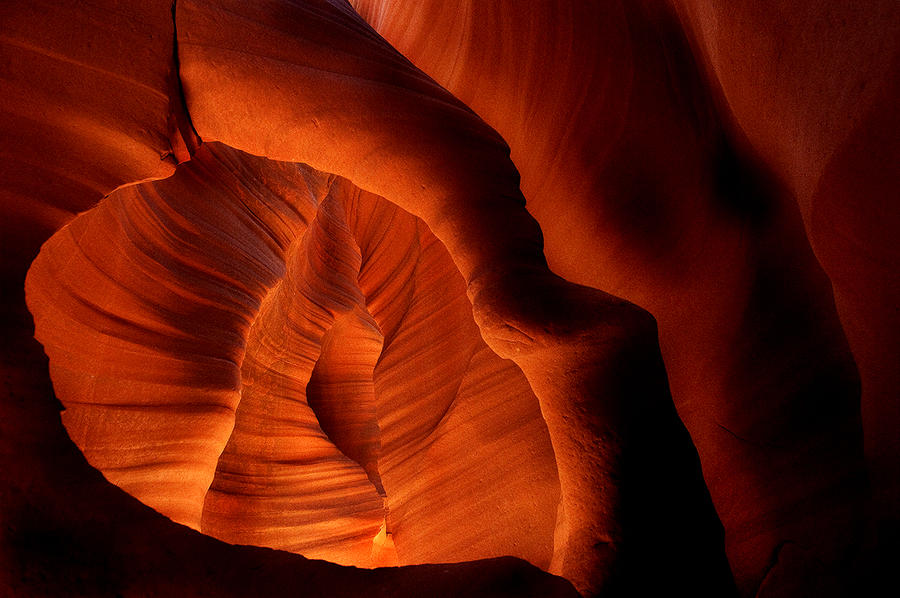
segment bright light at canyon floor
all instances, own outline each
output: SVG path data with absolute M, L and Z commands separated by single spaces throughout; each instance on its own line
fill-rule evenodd
M 803 1 L 775 10 L 756 0 L 739 0 L 723 7 L 683 0 L 422 0 L 157 0 L 62 2 L 7 2 L 0 6 L 0 207 L 2 356 L 0 377 L 0 594 L 18 596 L 585 596 L 836 597 L 884 592 L 897 582 L 889 568 L 900 551 L 900 211 L 895 201 L 900 173 L 900 6 L 889 0 L 857 5 Z

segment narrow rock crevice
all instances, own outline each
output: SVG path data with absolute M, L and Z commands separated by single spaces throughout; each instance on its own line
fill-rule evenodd
M 179 55 L 178 29 L 177 22 L 177 0 L 172 0 L 171 11 L 173 40 L 172 49 L 172 68 L 169 75 L 170 101 L 167 123 L 171 146 L 171 154 L 179 164 L 188 160 L 193 156 L 196 150 L 203 142 L 193 124 L 188 106 L 181 75 L 181 67 Z

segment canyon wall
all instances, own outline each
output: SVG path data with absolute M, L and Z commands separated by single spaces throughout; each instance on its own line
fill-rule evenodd
M 114 2 L 9 3 L 0 9 L 2 168 L 3 401 L 0 428 L 0 587 L 14 595 L 422 595 L 563 595 L 841 596 L 867 592 L 897 549 L 900 493 L 898 300 L 897 117 L 900 12 L 894 4 L 740 2 L 726 9 L 689 2 L 454 1 L 179 0 L 127 6 Z

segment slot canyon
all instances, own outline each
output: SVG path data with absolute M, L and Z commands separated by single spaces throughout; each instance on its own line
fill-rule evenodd
M 0 597 L 644 597 L 830 598 L 900 594 L 900 116 L 900 4 L 893 0 L 731 0 L 6 0 L 0 4 L 0 336 Z

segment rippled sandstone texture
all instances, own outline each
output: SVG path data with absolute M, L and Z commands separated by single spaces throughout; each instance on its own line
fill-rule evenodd
M 416 65 L 393 50 L 342 1 L 178 2 L 7 5 L 2 10 L 3 243 L 2 582 L 14 595 L 360 595 L 572 595 L 569 584 L 512 559 L 364 571 L 216 541 L 162 518 L 146 507 L 228 543 L 253 544 L 365 568 L 516 556 L 569 579 L 584 594 L 731 594 L 764 596 L 846 595 L 888 554 L 898 515 L 896 206 L 898 9 L 889 1 L 858 7 L 801 3 L 778 9 L 749 1 L 723 11 L 686 2 L 356 2 L 361 15 Z

